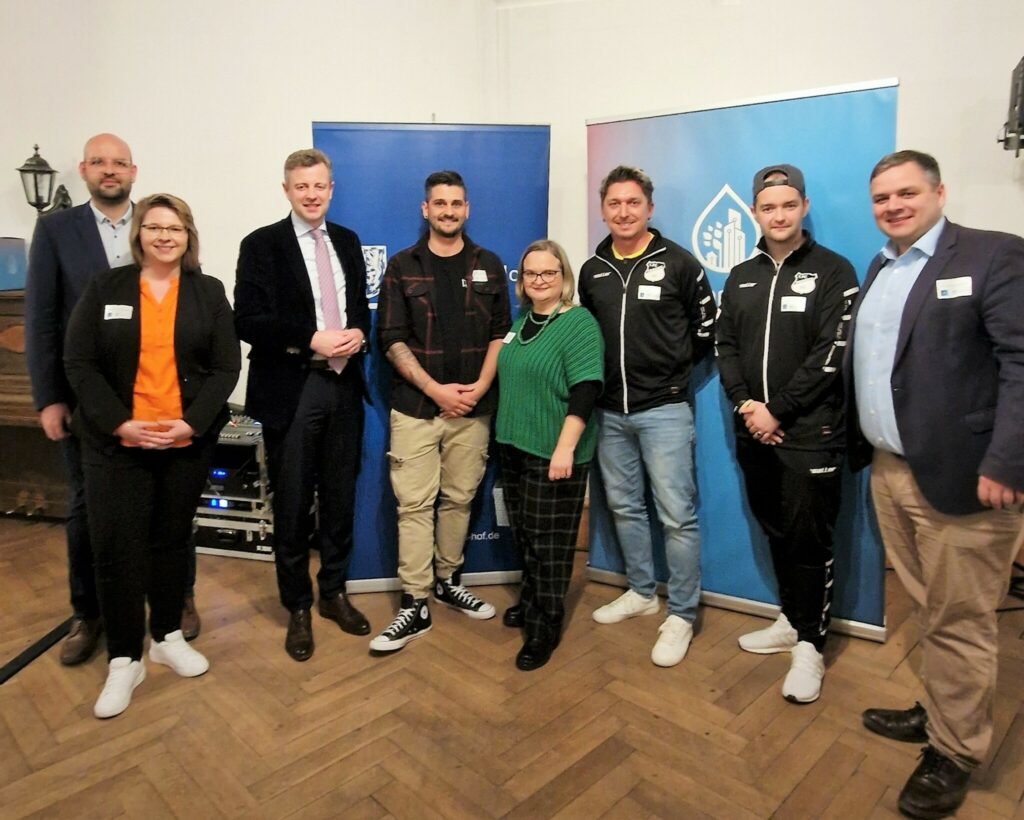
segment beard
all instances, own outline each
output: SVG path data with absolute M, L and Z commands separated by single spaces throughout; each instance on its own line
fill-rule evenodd
M 101 185 L 87 185 L 91 197 L 112 204 L 119 204 L 125 201 L 129 198 L 131 190 L 131 184 L 125 184 L 121 183 L 115 188 L 105 188 Z

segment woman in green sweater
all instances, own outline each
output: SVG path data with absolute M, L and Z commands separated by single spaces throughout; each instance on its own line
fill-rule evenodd
M 590 418 L 603 381 L 603 342 L 597 322 L 587 310 L 573 304 L 575 281 L 566 253 L 555 241 L 538 240 L 524 251 L 515 288 L 523 309 L 506 338 L 498 358 L 499 400 L 496 428 L 504 497 L 517 546 L 523 555 L 524 567 L 520 602 L 507 610 L 503 619 L 506 626 L 524 628 L 525 642 L 516 659 L 517 668 L 527 671 L 544 665 L 559 642 L 564 618 L 564 600 L 570 581 L 589 468 L 595 449 L 596 429 Z

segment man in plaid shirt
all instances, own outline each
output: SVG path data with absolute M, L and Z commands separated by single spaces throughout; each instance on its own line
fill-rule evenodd
M 394 371 L 390 419 L 390 476 L 398 507 L 399 571 L 403 592 L 400 609 L 391 625 L 369 643 L 372 650 L 393 652 L 431 629 L 427 598 L 432 586 L 435 599 L 479 620 L 494 617 L 495 609 L 460 585 L 460 573 L 471 505 L 486 467 L 491 417 L 498 401 L 491 389 L 501 342 L 510 327 L 509 299 L 503 263 L 495 254 L 474 244 L 463 232 L 469 209 L 465 183 L 456 171 L 439 171 L 427 177 L 422 213 L 429 229 L 418 243 L 392 257 L 384 274 L 378 305 L 379 343 Z

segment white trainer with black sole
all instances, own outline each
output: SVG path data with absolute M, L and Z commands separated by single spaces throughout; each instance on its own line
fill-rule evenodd
M 387 652 L 399 650 L 411 641 L 424 635 L 431 630 L 432 626 L 427 598 L 415 599 L 409 593 L 403 593 L 399 610 L 391 624 L 382 632 L 370 641 L 369 648 L 374 651 Z
M 783 697 L 789 702 L 804 704 L 814 702 L 819 698 L 825 667 L 823 656 L 811 642 L 799 641 L 792 651 L 791 667 L 784 680 L 782 688 Z
M 460 573 L 456 573 L 449 579 L 436 579 L 434 587 L 434 596 L 435 600 L 461 612 L 472 619 L 485 620 L 495 617 L 496 611 L 494 606 L 481 600 L 460 583 Z

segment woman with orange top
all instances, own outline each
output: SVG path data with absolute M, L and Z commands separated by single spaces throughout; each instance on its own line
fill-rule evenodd
M 149 604 L 150 661 L 166 665 L 185 678 L 204 674 L 209 665 L 205 657 L 186 643 L 181 628 L 192 520 L 204 485 L 219 432 L 228 417 L 226 403 L 240 372 L 240 352 L 223 283 L 200 272 L 198 236 L 189 206 L 177 197 L 158 193 L 135 204 L 130 236 L 134 264 L 95 276 L 72 313 L 65 341 L 65 372 L 79 402 L 71 425 L 82 442 L 89 529 L 93 545 L 100 605 L 106 628 L 110 663 L 106 683 L 93 709 L 98 718 L 114 717 L 128 707 L 134 690 L 145 678 L 143 651 L 146 600 Z

